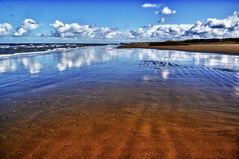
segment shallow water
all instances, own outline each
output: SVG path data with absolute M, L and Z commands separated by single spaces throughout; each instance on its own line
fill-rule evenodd
M 13 157 L 19 155 L 23 158 L 32 158 L 25 155 L 34 152 L 39 156 L 43 156 L 42 151 L 38 152 L 31 147 L 28 153 L 19 148 L 10 153 L 6 151 L 13 147 L 27 145 L 34 141 L 38 146 L 44 143 L 35 141 L 33 137 L 20 141 L 12 142 L 21 135 L 35 136 L 36 124 L 40 130 L 51 128 L 57 134 L 67 127 L 57 124 L 68 120 L 77 120 L 83 125 L 87 124 L 91 129 L 81 136 L 92 140 L 95 134 L 100 137 L 109 135 L 114 131 L 121 131 L 124 135 L 133 130 L 135 134 L 143 132 L 148 133 L 148 127 L 152 127 L 145 144 L 147 148 L 147 141 L 155 151 L 160 148 L 151 145 L 153 135 L 165 136 L 171 138 L 177 152 L 168 152 L 169 147 L 161 148 L 165 155 L 157 154 L 164 158 L 170 158 L 172 154 L 177 158 L 214 157 L 235 158 L 238 151 L 239 109 L 239 56 L 216 54 L 181 52 L 183 51 L 168 51 L 148 49 L 116 49 L 108 45 L 107 47 L 87 47 L 76 49 L 43 53 L 6 56 L 0 57 L 0 129 L 2 153 L 4 157 L 8 156 Z M 133 137 L 122 143 L 118 143 L 122 136 L 107 136 L 118 145 L 128 145 L 120 149 L 121 155 L 110 149 L 111 154 L 116 154 L 124 158 L 131 156 L 138 158 L 139 147 L 138 140 Z M 75 151 L 80 154 L 86 154 L 91 156 L 97 144 L 90 143 L 89 151 L 81 152 Z M 209 156 L 203 156 L 208 149 L 202 146 L 204 141 L 211 141 L 211 154 L 207 152 Z M 190 137 L 182 141 L 173 136 L 181 135 Z M 104 156 L 108 149 L 101 147 L 100 154 Z M 110 119 L 119 120 L 117 124 L 107 123 Z M 208 130 L 209 137 L 202 137 L 204 130 Z M 59 154 L 60 150 L 51 153 L 47 158 Z M 72 142 L 67 144 L 83 146 L 81 142 L 77 143 Z M 195 142 L 191 137 L 191 127 L 194 132 Z M 157 132 L 153 127 L 164 127 Z M 25 132 L 25 126 L 34 130 Z M 128 129 L 120 128 L 128 123 Z M 99 125 L 106 124 L 103 128 L 97 126 L 97 120 Z M 75 129 L 68 131 L 74 136 Z M 80 121 L 79 114 L 85 114 Z M 209 135 L 213 135 L 222 137 L 218 139 Z M 197 144 L 188 148 L 191 142 Z M 203 130 L 200 134 L 196 129 Z M 150 151 L 146 153 L 156 154 Z M 194 148 L 199 150 L 194 152 Z M 180 127 L 179 131 L 176 126 Z M 111 129 L 107 129 L 110 125 Z
M 76 83 L 84 84 L 109 83 L 121 84 L 138 83 L 148 83 L 152 82 L 159 86 L 160 84 L 172 87 L 182 82 L 182 85 L 195 86 L 201 86 L 208 90 L 217 89 L 226 89 L 233 96 L 239 96 L 239 56 L 224 55 L 200 53 L 194 53 L 178 51 L 165 51 L 155 50 L 133 49 L 116 49 L 109 47 L 88 47 L 72 50 L 41 54 L 30 54 L 5 57 L 0 57 L 0 89 L 1 87 L 0 98 L 6 101 L 8 97 L 22 95 L 30 91 L 45 90 L 62 85 L 66 83 L 67 85 Z

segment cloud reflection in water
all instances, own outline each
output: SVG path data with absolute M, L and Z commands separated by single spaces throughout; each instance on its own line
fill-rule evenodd
M 23 58 L 21 61 L 24 66 L 26 70 L 28 70 L 30 74 L 36 74 L 40 73 L 41 70 L 43 66 L 41 66 L 43 65 L 39 63 L 30 58 Z
M 113 58 L 118 56 L 117 51 L 113 50 L 109 48 L 103 50 L 99 50 L 92 47 L 92 48 L 83 49 L 71 51 L 65 51 L 61 54 L 61 58 L 59 60 L 57 64 L 57 67 L 59 71 L 63 71 L 69 68 L 79 68 L 86 65 L 89 66 L 95 63 L 106 62 L 112 60 Z
M 174 62 L 186 65 L 197 66 L 212 68 L 229 69 L 239 71 L 239 56 L 222 55 L 201 53 L 192 53 L 186 52 L 146 49 L 120 49 L 120 50 L 109 47 L 86 47 L 73 50 L 67 50 L 49 54 L 25 55 L 14 57 L 2 58 L 0 55 L 0 73 L 9 72 L 13 72 L 18 71 L 23 69 L 27 70 L 31 74 L 38 74 L 47 69 L 53 70 L 64 71 L 68 69 L 75 68 L 80 68 L 84 66 L 88 66 L 105 62 L 119 59 L 124 58 L 128 58 L 128 60 L 135 60 L 140 62 L 142 60 L 149 60 L 169 62 Z M 166 66 L 161 71 L 161 75 L 163 79 L 168 79 L 171 72 Z M 49 57 L 49 60 L 45 60 L 46 56 Z

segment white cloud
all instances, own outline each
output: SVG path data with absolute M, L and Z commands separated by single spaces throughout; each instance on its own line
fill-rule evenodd
M 165 7 L 161 10 L 163 11 L 158 11 L 154 13 L 159 14 L 167 15 L 176 14 L 176 10 L 173 10 L 168 7 Z
M 86 25 L 81 25 L 77 23 L 74 23 L 70 24 L 64 23 L 58 20 L 56 20 L 54 24 L 50 24 L 55 28 L 55 34 L 54 32 L 53 36 L 65 38 L 75 38 L 108 39 L 118 39 L 125 40 L 129 39 L 133 40 L 152 39 L 158 39 L 156 40 L 164 39 L 177 38 L 180 36 L 184 35 L 185 31 L 189 30 L 192 26 L 193 25 L 179 25 L 175 24 L 169 25 L 161 25 L 163 24 L 155 25 L 150 25 L 139 28 L 135 30 L 123 31 L 121 31 L 117 29 L 105 27 L 101 27 Z M 166 20 L 163 17 L 162 21 Z
M 38 28 L 39 26 L 40 25 L 33 20 L 31 19 L 25 19 L 22 23 L 22 24 L 17 30 L 14 34 L 14 36 L 24 36 L 28 34 L 32 31 Z
M 129 37 L 130 39 L 130 35 L 126 32 L 119 31 L 118 29 L 114 28 L 104 27 L 100 27 L 89 25 L 81 25 L 77 23 L 74 23 L 70 24 L 64 23 L 58 20 L 56 20 L 54 24 L 50 24 L 55 28 L 55 31 L 54 36 L 61 37 L 67 37 L 86 38 L 107 39 L 111 39 L 116 37 L 118 38 Z
M 51 26 L 55 29 L 54 33 L 41 33 L 40 36 L 50 37 L 57 37 L 61 40 L 83 40 L 89 42 L 97 39 L 100 41 L 104 40 L 109 42 L 114 41 L 153 41 L 172 40 L 179 39 L 177 40 L 200 38 L 239 38 L 239 12 L 235 12 L 226 18 L 221 19 L 213 18 L 208 18 L 205 22 L 201 21 L 196 22 L 196 24 L 164 24 L 150 25 L 138 28 L 131 30 L 120 30 L 116 28 L 102 27 L 91 25 L 82 25 L 78 23 L 73 23 L 69 24 L 56 20 Z M 4 23 L 0 24 L 0 36 L 22 36 L 27 35 L 33 30 L 37 29 L 40 25 L 31 19 L 25 19 L 20 27 L 16 30 L 18 31 L 13 34 L 12 30 L 13 26 L 8 23 Z M 162 16 L 160 22 L 163 23 L 168 16 Z M 165 14 L 171 12 L 175 12 L 172 10 L 168 11 L 164 11 Z M 163 10 L 159 12 L 162 14 Z
M 61 21 L 57 20 L 56 20 L 54 24 L 52 24 L 50 25 L 56 28 L 59 28 L 64 26 L 64 25 Z
M 6 36 L 10 35 L 12 28 L 13 28 L 11 24 L 7 23 L 3 23 L 1 24 L 0 22 L 0 36 Z
M 186 32 L 185 36 L 188 36 L 192 38 L 239 38 L 239 12 L 234 12 L 233 15 L 229 16 L 228 17 L 224 19 L 208 18 L 206 23 L 199 21 L 191 28 Z
M 158 8 L 162 5 L 158 4 L 153 4 L 149 3 L 145 3 L 141 6 L 144 8 Z
M 112 28 L 105 27 L 101 27 L 86 25 L 81 25 L 77 23 L 68 24 L 58 21 L 51 25 L 55 28 L 55 36 L 62 37 L 90 38 L 99 39 L 110 39 L 114 40 L 115 39 L 137 41 L 151 41 L 172 40 L 176 40 L 206 38 L 239 38 L 239 12 L 234 12 L 233 15 L 229 16 L 225 19 L 221 19 L 209 18 L 205 23 L 201 21 L 196 22 L 196 24 L 166 24 L 150 25 L 138 28 L 134 30 L 124 31 Z M 165 22 L 165 17 L 162 16 L 161 23 Z M 164 12 L 169 14 L 169 10 Z M 173 12 L 172 9 L 170 12 Z
M 186 31 L 190 29 L 192 26 L 193 25 L 183 24 L 179 25 L 175 24 L 166 25 L 160 24 L 158 25 L 151 25 L 139 28 L 136 32 L 138 38 L 154 39 L 159 41 L 162 40 L 177 38 L 179 38 L 184 35 Z
M 238 26 L 239 18 L 239 12 L 234 12 L 232 16 L 228 16 L 227 18 L 223 19 L 209 18 L 207 21 L 207 25 L 211 27 L 212 28 L 227 28 L 225 29 L 234 28 L 237 24 Z

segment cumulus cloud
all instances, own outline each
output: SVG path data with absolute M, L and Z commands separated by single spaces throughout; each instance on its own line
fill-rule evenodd
M 183 24 L 179 25 L 175 24 L 167 25 L 158 24 L 160 25 L 151 25 L 139 28 L 136 32 L 138 38 L 154 39 L 157 40 L 165 40 L 170 39 L 179 38 L 184 35 L 186 31 L 190 29 L 193 26 L 191 25 Z
M 239 36 L 239 12 L 234 11 L 233 15 L 231 15 L 224 19 L 208 18 L 206 23 L 199 21 L 191 28 L 185 33 L 185 36 L 189 36 L 193 38 L 238 38 Z
M 141 6 L 144 8 L 158 8 L 162 5 L 158 4 L 153 4 L 149 3 L 145 3 Z
M 55 23 L 51 24 L 55 29 L 55 31 L 52 36 L 67 38 L 66 37 L 72 38 L 70 37 L 79 38 L 84 38 L 105 39 L 123 39 L 121 40 L 128 39 L 134 40 L 147 39 L 157 39 L 157 40 L 165 38 L 165 39 L 176 38 L 183 35 L 184 33 L 192 27 L 192 25 L 161 25 L 163 24 L 155 25 L 150 25 L 142 27 L 139 28 L 135 30 L 121 31 L 115 28 L 101 27 L 86 25 L 81 25 L 77 23 L 74 23 L 70 24 L 64 23 L 56 19 Z M 163 17 L 162 22 L 165 20 Z
M 205 22 L 199 21 L 194 24 L 164 24 L 150 25 L 138 28 L 131 30 L 121 30 L 116 28 L 104 27 L 100 27 L 92 25 L 82 25 L 78 23 L 70 23 L 70 24 L 57 20 L 51 25 L 55 30 L 51 33 L 41 33 L 40 36 L 53 37 L 57 37 L 62 40 L 66 39 L 83 40 L 88 41 L 86 40 L 92 41 L 92 39 L 120 41 L 153 41 L 172 40 L 179 39 L 177 40 L 189 39 L 212 38 L 239 38 L 239 12 L 234 12 L 233 14 L 223 19 L 212 18 L 208 18 Z M 17 30 L 18 31 L 13 34 L 12 30 L 13 26 L 8 23 L 4 23 L 0 24 L 0 36 L 22 36 L 27 35 L 33 30 L 37 29 L 40 25 L 31 19 L 25 19 L 22 24 Z M 161 18 L 160 23 L 164 23 L 167 16 L 163 15 Z M 171 12 L 173 13 L 174 11 L 170 9 L 170 11 L 164 11 L 165 14 Z M 162 15 L 163 11 L 162 9 L 161 13 Z
M 99 27 L 91 25 L 81 25 L 77 23 L 74 23 L 70 24 L 64 23 L 58 20 L 57 20 L 52 24 L 51 24 L 55 29 L 53 36 L 60 37 L 69 37 L 86 38 L 90 38 L 107 39 L 111 39 L 117 37 L 117 38 L 126 37 L 130 38 L 131 36 L 130 37 L 129 33 L 120 31 L 116 28 L 103 27 Z
M 14 34 L 14 36 L 23 36 L 27 35 L 32 31 L 38 28 L 39 26 L 40 25 L 33 20 L 31 19 L 25 19 L 22 23 L 22 24 L 17 30 Z
M 161 11 L 156 11 L 155 13 L 156 15 L 160 14 L 167 15 L 176 14 L 176 10 L 173 10 L 168 7 L 164 7 Z
M 133 31 L 135 39 L 147 39 L 156 41 L 165 40 L 177 40 L 190 39 L 211 38 L 239 38 L 239 12 L 234 12 L 233 14 L 224 19 L 208 18 L 206 22 L 199 21 L 194 24 L 183 24 L 179 25 L 175 24 L 167 25 L 162 24 L 156 25 L 150 25 L 143 27 L 140 28 L 134 31 Z M 162 19 L 162 23 L 164 20 L 166 19 Z
M 116 39 L 137 41 L 146 41 L 175 40 L 191 39 L 208 38 L 239 38 L 239 12 L 234 12 L 233 15 L 226 17 L 228 18 L 222 19 L 210 18 L 205 22 L 199 21 L 194 24 L 164 24 L 150 25 L 138 28 L 134 30 L 123 31 L 113 28 L 92 26 L 90 25 L 81 25 L 77 23 L 68 24 L 62 22 L 58 20 L 52 25 L 55 29 L 55 33 L 52 35 L 59 37 L 93 38 L 98 39 Z M 165 22 L 165 17 L 162 17 L 161 23 Z
M 7 36 L 11 34 L 11 31 L 13 27 L 11 24 L 7 23 L 3 23 L 1 24 L 0 22 L 0 36 Z

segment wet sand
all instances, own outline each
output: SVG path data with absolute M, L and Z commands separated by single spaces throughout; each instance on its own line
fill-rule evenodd
M 159 46 L 141 45 L 142 44 L 138 45 L 137 44 L 135 45 L 123 45 L 119 47 L 122 48 L 137 48 L 152 49 L 169 50 L 176 50 L 183 51 L 198 52 L 215 53 L 219 53 L 233 55 L 239 55 L 239 44 L 199 44 L 181 45 L 173 45 L 163 46 L 165 45 Z
M 239 128 L 238 103 L 234 102 L 230 107 L 225 109 L 226 104 L 216 105 L 209 102 L 213 96 L 209 94 L 203 94 L 193 101 L 189 101 L 192 97 L 179 96 L 175 98 L 175 95 L 169 90 L 158 91 L 146 92 L 140 88 L 129 89 L 129 88 L 109 88 L 103 88 L 91 89 L 80 92 L 81 95 L 69 95 L 73 93 L 67 90 L 65 94 L 54 93 L 57 95 L 49 95 L 34 97 L 30 97 L 23 100 L 18 100 L 16 104 L 12 104 L 1 107 L 2 116 L 1 123 L 1 131 L 0 150 L 1 158 L 22 158 L 26 159 L 35 158 L 156 158 L 213 158 L 218 159 L 222 158 L 235 159 L 239 157 Z M 150 100 L 146 100 L 151 92 L 152 95 Z M 187 92 L 192 94 L 196 93 Z

